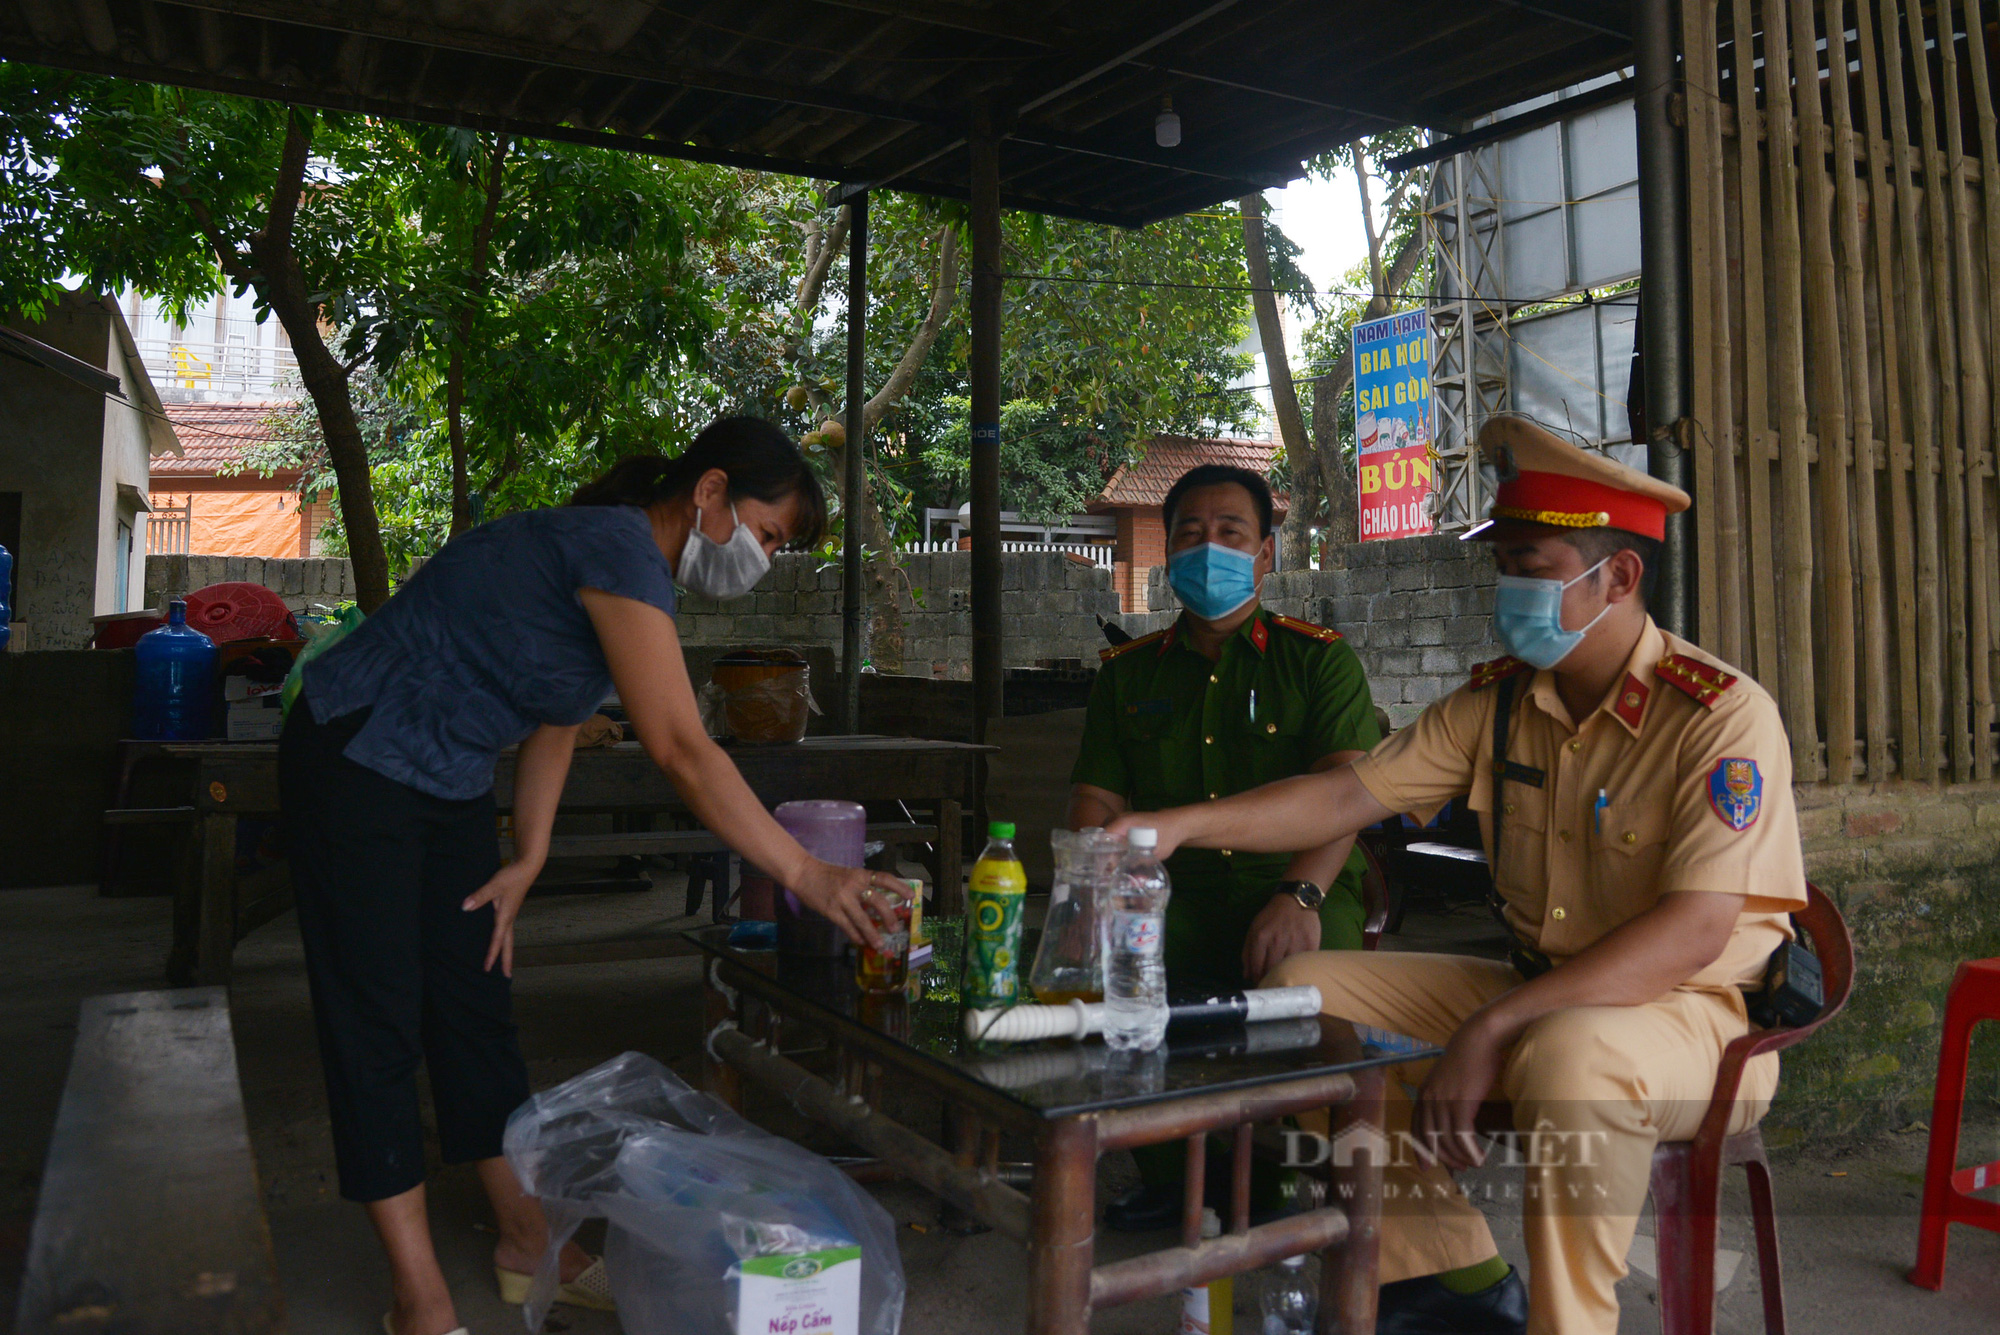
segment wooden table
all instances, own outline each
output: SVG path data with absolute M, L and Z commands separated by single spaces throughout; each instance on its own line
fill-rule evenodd
M 957 742 L 866 736 L 831 736 L 783 746 L 730 746 L 729 753 L 760 800 L 770 807 L 792 800 L 820 798 L 904 803 L 918 808 L 925 818 L 871 826 L 870 837 L 903 844 L 928 843 L 941 916 L 961 911 L 962 813 L 972 795 L 977 759 L 991 749 Z M 279 815 L 276 743 L 160 743 L 158 755 L 192 765 L 192 806 L 139 814 L 151 820 L 180 811 L 195 822 L 194 845 L 177 893 L 175 940 L 168 975 L 177 983 L 227 984 L 234 943 L 290 905 L 289 884 L 239 886 L 235 866 L 238 820 Z M 638 744 L 578 750 L 566 782 L 561 813 L 687 813 L 686 803 Z M 704 830 L 554 837 L 551 857 L 713 851 L 726 846 Z M 692 954 L 695 948 L 675 934 L 634 941 L 523 948 L 515 952 L 518 965 L 591 962 Z M 495 797 L 502 812 L 512 810 L 512 752 L 501 756 L 495 778 Z
M 1029 1251 L 1029 1335 L 1087 1335 L 1092 1310 L 1152 1298 L 1312 1251 L 1323 1257 L 1318 1332 L 1373 1330 L 1382 1170 L 1371 1154 L 1352 1154 L 1348 1127 L 1380 1128 L 1384 1066 L 1439 1052 L 1410 1040 L 1323 1018 L 1282 1022 L 1170 1042 L 1155 1053 L 1109 1053 L 1100 1040 L 981 1046 L 962 1037 L 954 923 L 938 922 L 942 939 L 915 998 L 858 995 L 848 960 L 803 960 L 729 947 L 727 926 L 687 932 L 706 956 L 704 1072 L 709 1090 L 738 1110 L 746 1079 L 875 1156 L 880 1167 L 922 1185 L 960 1213 L 1023 1242 Z M 1185 1141 L 1188 1160 L 1182 1246 L 1100 1266 L 1094 1258 L 1096 1161 L 1106 1151 Z M 1249 1223 L 1251 1152 L 1259 1127 L 1291 1114 L 1329 1109 L 1335 1149 L 1325 1165 L 1327 1204 L 1253 1228 Z M 1204 1242 L 1200 1227 L 1207 1135 L 1231 1131 L 1235 1147 L 1229 1232 Z M 920 1088 L 940 1096 L 947 1110 L 943 1146 L 885 1115 L 879 1099 L 885 1076 L 900 1090 Z M 1000 1137 L 1005 1132 L 1033 1142 L 1032 1187 L 1023 1193 L 999 1177 Z M 821 1075 L 791 1059 L 808 1051 L 832 1069 Z M 801 1028 L 812 1032 L 804 1046 L 792 1041 Z

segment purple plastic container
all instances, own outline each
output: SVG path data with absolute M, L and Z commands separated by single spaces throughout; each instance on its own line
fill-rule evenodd
M 777 822 L 801 844 L 808 853 L 835 866 L 862 867 L 867 823 L 865 809 L 858 803 L 833 800 L 808 800 L 783 803 L 773 812 Z M 778 894 L 776 908 L 779 953 L 783 954 L 838 957 L 844 953 L 848 941 L 837 924 L 805 905 L 787 887 Z

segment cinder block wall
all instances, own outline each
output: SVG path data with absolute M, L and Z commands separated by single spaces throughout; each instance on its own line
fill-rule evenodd
M 1059 553 L 1005 553 L 1002 568 L 1006 666 L 1031 666 L 1043 659 L 1084 659 L 1092 663 L 1106 643 L 1096 618 L 1118 619 L 1119 606 L 1110 571 Z M 751 595 L 723 603 L 690 596 L 683 601 L 677 621 L 683 641 L 690 645 L 751 644 L 823 644 L 838 654 L 841 641 L 840 568 L 813 555 L 783 554 L 774 560 L 772 572 Z M 903 619 L 903 674 L 969 678 L 971 649 L 970 552 L 906 554 L 899 563 L 902 580 L 895 597 Z
M 1341 630 L 1367 670 L 1374 699 L 1399 727 L 1414 719 L 1423 706 L 1464 682 L 1474 664 L 1502 655 L 1490 634 L 1494 571 L 1485 549 L 1450 537 L 1422 537 L 1350 545 L 1327 552 L 1327 569 L 1274 573 L 1262 588 L 1264 603 L 1278 612 Z M 1154 570 L 1148 591 L 1149 613 L 1122 619 L 1135 634 L 1165 627 L 1180 608 L 1162 568 Z
M 170 599 L 216 583 L 242 581 L 260 584 L 279 594 L 295 613 L 317 604 L 331 607 L 356 595 L 350 562 L 344 558 L 264 558 L 203 555 L 174 556 L 150 555 L 146 560 L 145 607 L 161 610 Z

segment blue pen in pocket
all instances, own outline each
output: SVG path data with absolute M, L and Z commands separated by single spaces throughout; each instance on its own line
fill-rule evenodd
M 1609 804 L 1607 790 L 1600 789 L 1594 806 L 1595 832 L 1602 835 L 1603 812 Z

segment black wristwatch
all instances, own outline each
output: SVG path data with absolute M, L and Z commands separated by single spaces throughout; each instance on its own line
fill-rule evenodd
M 1326 891 L 1315 883 L 1305 880 L 1286 880 L 1278 883 L 1275 891 L 1291 895 L 1306 910 L 1318 910 L 1325 900 Z

